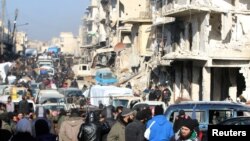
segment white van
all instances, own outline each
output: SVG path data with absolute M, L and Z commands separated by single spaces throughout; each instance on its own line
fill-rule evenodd
M 74 103 L 69 103 L 63 94 L 60 93 L 56 90 L 40 90 L 35 99 L 37 105 L 47 107 L 47 108 L 50 107 L 54 107 L 59 105 L 64 108 L 65 111 L 70 111 L 70 109 L 76 107 Z
M 41 104 L 45 102 L 52 103 L 58 103 L 60 100 L 60 102 L 64 101 L 64 95 L 60 94 L 57 90 L 40 90 L 38 94 L 36 95 L 35 99 L 35 103 L 37 104 Z

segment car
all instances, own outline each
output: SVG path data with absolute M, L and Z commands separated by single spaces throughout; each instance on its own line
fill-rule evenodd
M 227 119 L 234 117 L 242 116 L 250 113 L 250 107 L 245 105 L 228 101 L 185 101 L 180 103 L 171 105 L 166 109 L 165 114 L 166 117 L 169 121 L 174 123 L 174 119 L 177 119 L 174 117 L 178 116 L 178 114 L 181 109 L 185 111 L 186 115 L 188 115 L 192 118 L 198 120 L 199 124 L 199 128 L 203 133 L 203 139 L 201 140 L 207 140 L 207 138 L 206 134 L 208 129 L 208 125 L 215 125 Z
M 60 88 L 59 87 L 58 92 L 62 94 L 66 97 L 77 96 L 75 97 L 83 96 L 83 94 L 81 90 L 77 88 L 70 87 L 68 88 Z
M 250 116 L 239 116 L 241 117 L 236 117 L 225 120 L 217 124 L 220 125 L 250 125 Z
M 164 112 L 166 109 L 167 108 L 165 103 L 161 101 L 142 101 L 137 103 L 131 108 L 134 110 L 138 111 L 145 108 L 150 108 L 152 113 L 153 116 L 154 114 L 154 110 L 155 106 L 160 105 L 162 105 Z
M 113 101 L 112 99 L 112 105 L 115 107 L 121 106 L 126 107 L 130 109 L 137 103 L 143 101 L 141 97 L 129 96 L 116 96 L 112 97 Z

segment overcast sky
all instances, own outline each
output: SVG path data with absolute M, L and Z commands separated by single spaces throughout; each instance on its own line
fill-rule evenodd
M 53 37 L 58 37 L 61 32 L 73 32 L 74 35 L 78 35 L 79 26 L 82 22 L 81 19 L 83 16 L 86 9 L 89 4 L 89 0 L 6 0 L 6 9 L 5 24 L 9 19 L 13 24 L 15 13 L 15 9 L 18 9 L 17 28 L 18 31 L 23 31 L 27 33 L 29 39 L 45 41 L 49 40 Z M 28 26 L 23 24 L 28 23 Z

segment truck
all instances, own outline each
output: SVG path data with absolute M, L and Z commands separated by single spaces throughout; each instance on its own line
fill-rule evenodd
M 115 85 L 118 81 L 117 77 L 114 74 L 109 68 L 101 68 L 103 69 L 99 69 L 96 71 L 95 80 L 97 85 L 104 85 L 102 86 L 111 85 Z
M 74 65 L 72 68 L 72 70 L 73 70 L 75 75 L 78 79 L 80 77 L 93 76 L 94 75 L 93 71 L 88 64 L 76 64 L 78 65 Z
M 25 54 L 24 54 L 26 58 L 35 57 L 37 57 L 38 53 L 38 50 L 35 48 L 26 48 L 25 50 Z
M 37 61 L 37 65 L 39 68 L 43 66 L 48 66 L 54 68 L 54 66 L 53 61 L 51 57 L 46 55 L 41 55 L 43 56 L 39 56 Z
M 48 52 L 54 53 L 57 54 L 60 52 L 60 48 L 56 46 L 53 46 L 48 48 Z

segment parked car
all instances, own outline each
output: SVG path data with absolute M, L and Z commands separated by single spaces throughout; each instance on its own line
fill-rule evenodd
M 59 87 L 58 92 L 62 94 L 66 97 L 77 96 L 75 97 L 83 96 L 83 94 L 81 90 L 77 88 L 75 88 L 69 87 L 71 88 L 60 88 Z
M 174 120 L 176 116 L 178 116 L 179 111 L 182 109 L 184 110 L 186 114 L 193 118 L 197 119 L 199 123 L 199 128 L 203 133 L 203 139 L 201 140 L 207 140 L 206 132 L 208 128 L 208 125 L 214 125 L 219 123 L 220 122 L 233 117 L 243 116 L 250 113 L 250 107 L 245 105 L 240 104 L 226 101 L 187 101 L 177 104 L 169 105 L 165 113 L 166 118 L 170 121 L 174 123 Z
M 146 108 L 150 108 L 152 113 L 153 116 L 154 114 L 154 110 L 155 106 L 159 105 L 163 105 L 162 106 L 165 112 L 166 108 L 167 108 L 165 103 L 161 101 L 142 101 L 137 103 L 133 106 L 132 110 L 133 109 L 134 110 L 138 110 L 136 111 Z
M 250 125 L 250 116 L 244 116 L 240 117 L 236 117 L 225 120 L 217 124 L 220 125 Z
M 114 96 L 112 101 L 112 105 L 115 107 L 121 106 L 126 107 L 130 109 L 132 109 L 133 106 L 137 103 L 143 101 L 141 97 L 129 96 Z

